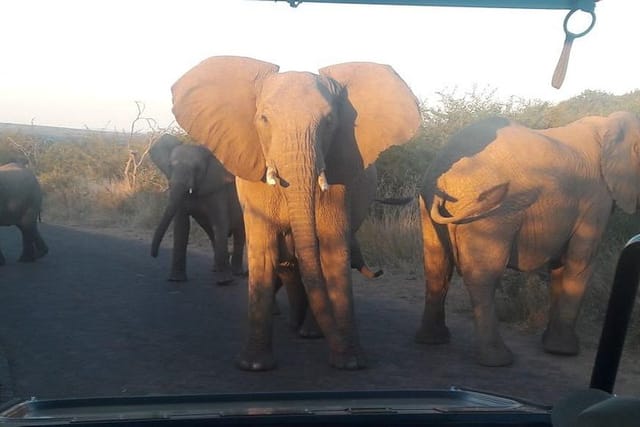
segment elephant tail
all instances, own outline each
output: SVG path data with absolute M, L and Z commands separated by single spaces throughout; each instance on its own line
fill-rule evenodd
M 470 222 L 484 217 L 501 206 L 506 197 L 509 187 L 509 183 L 503 183 L 495 186 L 479 194 L 475 200 L 465 203 L 448 195 L 443 192 L 437 192 L 433 196 L 433 200 L 429 212 L 430 216 L 434 222 L 441 224 L 464 223 Z

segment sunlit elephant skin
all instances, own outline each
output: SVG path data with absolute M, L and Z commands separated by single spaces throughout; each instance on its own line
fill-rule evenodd
M 421 209 L 426 287 L 426 299 L 421 327 L 417 335 L 417 341 L 432 343 L 448 342 L 449 332 L 445 324 L 444 302 L 454 266 L 461 275 L 470 295 L 474 313 L 477 338 L 477 357 L 480 363 L 491 367 L 512 364 L 513 356 L 500 336 L 493 298 L 496 287 L 506 267 L 528 272 L 546 266 L 551 270 L 549 322 L 543 336 L 543 348 L 550 353 L 573 355 L 580 351 L 575 326 L 585 288 L 592 277 L 594 257 L 614 204 L 629 213 L 636 211 L 640 189 L 640 120 L 635 114 L 618 112 L 605 117 L 586 117 L 562 127 L 540 130 L 532 130 L 501 118 L 488 119 L 471 125 L 454 135 L 429 167 L 421 191 Z
M 338 368 L 357 369 L 365 366 L 354 317 L 350 270 L 351 221 L 348 202 L 353 181 L 389 146 L 406 142 L 415 134 L 420 122 L 417 100 L 403 80 L 389 66 L 370 63 L 348 63 L 322 68 L 318 74 L 307 72 L 278 73 L 278 66 L 249 58 L 227 56 L 209 58 L 186 73 L 172 86 L 174 115 L 181 126 L 192 138 L 207 146 L 237 179 L 237 187 L 246 225 L 249 269 L 249 328 L 247 344 L 237 359 L 238 368 L 250 370 L 271 370 L 276 364 L 272 346 L 272 315 L 273 295 L 278 266 L 287 260 L 282 257 L 285 235 L 291 234 L 300 279 L 304 285 L 310 306 L 328 344 L 330 365 Z
M 165 134 L 155 143 L 150 151 L 151 160 L 162 171 L 169 181 L 169 199 L 161 220 L 154 233 L 151 252 L 152 256 L 157 257 L 160 244 L 172 220 L 174 224 L 172 263 L 169 281 L 186 281 L 186 253 L 190 229 L 190 216 L 198 223 L 210 238 L 214 252 L 214 269 L 218 274 L 217 284 L 230 284 L 233 280 L 233 275 L 243 275 L 243 255 L 245 243 L 244 223 L 235 185 L 235 179 L 207 149 L 201 146 L 182 143 L 176 136 Z M 229 263 L 228 236 L 233 236 L 233 252 Z
M 23 245 L 22 253 L 19 259 L 20 262 L 32 262 L 48 254 L 48 248 L 39 232 L 37 224 L 40 216 L 42 201 L 42 191 L 37 179 L 31 170 L 17 163 L 9 163 L 0 166 L 0 226 L 17 226 L 21 232 Z M 0 265 L 4 265 L 6 261 L 4 256 L 0 250 Z
M 277 269 L 276 293 L 283 284 L 286 289 L 290 307 L 289 311 L 290 315 L 289 321 L 291 329 L 298 332 L 302 338 L 318 338 L 323 336 L 313 315 L 308 309 L 308 303 L 305 289 L 301 281 L 296 259 L 294 254 L 295 250 L 291 234 L 286 234 L 284 241 L 284 246 L 279 249 L 281 261 Z M 359 271 L 365 278 L 372 279 L 383 275 L 382 270 L 372 271 L 365 262 L 356 235 L 358 230 L 368 213 L 369 207 L 375 199 L 377 184 L 377 172 L 375 164 L 371 164 L 352 182 L 350 194 L 350 211 L 351 229 L 350 252 L 351 256 L 350 261 L 351 268 Z

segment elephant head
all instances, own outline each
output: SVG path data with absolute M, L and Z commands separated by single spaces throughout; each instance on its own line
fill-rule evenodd
M 228 173 L 216 158 L 204 147 L 184 143 L 174 136 L 169 134 L 165 134 L 157 140 L 150 150 L 151 159 L 167 178 L 169 183 L 169 201 L 162 216 L 161 220 L 154 233 L 151 252 L 155 258 L 158 254 L 158 248 L 170 224 L 176 213 L 184 204 L 188 198 L 220 191 L 226 183 L 233 182 L 234 177 Z
M 587 118 L 586 121 L 596 121 L 600 130 L 602 151 L 600 164 L 602 175 L 613 198 L 618 206 L 627 213 L 633 213 L 637 210 L 640 199 L 640 118 L 635 114 L 627 112 L 616 112 L 603 119 L 597 118 Z
M 179 124 L 192 137 L 209 148 L 231 173 L 246 181 L 261 181 L 278 188 L 287 204 L 288 218 L 303 281 L 308 289 L 312 308 L 330 307 L 320 262 L 315 215 L 320 193 L 335 184 L 347 186 L 389 146 L 406 142 L 413 136 L 421 121 L 415 96 L 390 66 L 371 63 L 346 63 L 322 68 L 318 74 L 306 72 L 278 72 L 279 66 L 249 58 L 224 56 L 209 58 L 191 69 L 173 85 L 173 112 Z M 317 321 L 325 329 L 321 315 Z

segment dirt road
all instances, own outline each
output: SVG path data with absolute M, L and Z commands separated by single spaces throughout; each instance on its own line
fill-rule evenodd
M 587 386 L 594 354 L 592 343 L 598 337 L 584 337 L 587 346 L 579 357 L 555 357 L 542 352 L 538 334 L 525 334 L 503 325 L 504 337 L 516 355 L 515 365 L 505 368 L 479 367 L 472 358 L 472 323 L 467 310 L 447 314 L 453 341 L 448 345 L 426 346 L 413 343 L 413 336 L 420 319 L 423 295 L 421 274 L 391 273 L 371 282 L 354 273 L 357 317 L 362 343 L 371 363 L 369 369 L 353 372 L 338 371 L 328 367 L 326 346 L 322 340 L 302 340 L 288 330 L 286 296 L 279 295 L 282 314 L 275 321 L 275 352 L 280 366 L 272 372 L 249 373 L 236 370 L 232 362 L 243 344 L 246 324 L 246 282 L 224 287 L 213 285 L 212 258 L 203 251 L 192 251 L 188 259 L 189 282 L 178 284 L 166 281 L 170 253 L 166 247 L 157 260 L 150 257 L 148 238 L 118 237 L 98 232 L 44 224 L 41 230 L 51 249 L 49 256 L 33 264 L 16 263 L 20 244 L 17 229 L 0 228 L 0 241 L 8 263 L 0 269 L 0 346 L 5 357 L 0 360 L 0 398 L 36 396 L 42 398 L 58 397 L 308 390 L 423 389 L 456 386 L 494 391 L 549 404 L 573 389 Z M 640 393 L 640 369 L 627 358 L 623 363 L 616 392 L 622 394 Z M 451 298 L 466 298 L 463 292 L 454 291 Z

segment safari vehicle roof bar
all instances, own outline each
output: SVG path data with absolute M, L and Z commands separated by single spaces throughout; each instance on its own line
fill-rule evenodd
M 640 234 L 637 234 L 625 245 L 619 258 L 611 291 L 607 310 L 590 382 L 590 387 L 612 393 L 614 386 L 623 347 L 637 293 L 640 276 Z
M 551 84 L 555 89 L 560 89 L 564 81 L 568 65 L 572 42 L 590 32 L 595 23 L 595 3 L 600 0 L 268 0 L 272 1 L 286 1 L 290 6 L 295 8 L 304 2 L 309 3 L 365 4 L 376 5 L 394 5 L 427 6 L 468 7 L 499 8 L 540 9 L 562 9 L 569 10 L 564 22 L 564 31 L 566 36 L 561 54 L 553 74 Z M 572 15 L 579 10 L 591 14 L 591 22 L 585 30 L 579 33 L 575 33 L 569 30 L 567 24 Z
M 593 12 L 595 8 L 595 2 L 599 0 L 268 0 L 271 1 L 287 1 L 293 8 L 302 3 L 333 3 L 356 4 L 393 5 L 426 6 L 469 7 L 502 8 L 545 9 L 559 9 L 572 10 L 579 9 L 588 12 Z

